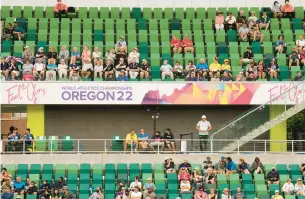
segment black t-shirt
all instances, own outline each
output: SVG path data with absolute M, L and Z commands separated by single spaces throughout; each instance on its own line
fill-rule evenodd
M 140 67 L 141 69 L 147 71 L 149 67 L 149 65 L 147 64 L 141 64 Z
M 237 19 L 237 23 L 241 23 L 246 22 L 246 17 L 244 16 L 238 16 Z
M 224 75 L 222 78 L 221 76 L 221 81 L 232 81 L 232 78 L 230 76 L 226 76 L 226 78 Z
M 112 64 L 108 66 L 107 65 L 104 67 L 104 71 L 107 71 L 108 72 L 113 70 L 114 68 L 114 66 Z
M 57 57 L 57 53 L 55 52 L 48 52 L 47 55 L 48 59 L 52 58 L 56 59 Z
M 7 63 L 1 63 L 1 70 L 7 70 L 9 67 Z
M 45 193 L 43 194 L 42 194 L 40 198 L 49 199 L 51 195 L 48 193 L 47 194 Z
M 139 69 L 139 64 L 137 63 L 130 63 L 128 67 L 130 67 L 128 68 L 134 70 L 135 69 Z
M 121 64 L 116 66 L 116 71 L 121 71 L 125 70 L 126 72 L 126 65 L 125 64 Z
M 37 52 L 36 55 L 39 55 L 35 57 L 37 58 L 41 58 L 45 56 L 45 53 L 43 52 Z
M 75 70 L 75 71 L 79 70 L 79 66 L 76 64 L 70 64 L 69 67 L 70 70 Z
M 169 133 L 165 132 L 164 135 L 164 139 L 174 139 L 174 135 L 171 133 Z
M 244 56 L 242 56 L 246 59 L 252 59 L 253 57 L 253 53 L 248 51 L 246 51 L 245 53 L 244 51 Z
M 7 34 L 13 34 L 13 29 L 11 29 L 5 28 L 4 33 Z
M 116 55 L 116 60 L 120 60 L 120 58 L 123 58 L 125 61 L 126 57 L 126 53 L 124 52 L 117 52 Z

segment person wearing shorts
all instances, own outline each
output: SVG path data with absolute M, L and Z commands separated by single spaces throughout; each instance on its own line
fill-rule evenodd
M 133 129 L 130 131 L 131 132 L 127 134 L 124 145 L 124 152 L 126 152 L 127 146 L 131 146 L 133 150 L 134 149 L 136 152 L 138 148 L 138 137 L 134 130 Z
M 242 66 L 243 64 L 247 64 L 251 61 L 249 60 L 253 60 L 253 56 L 254 57 L 252 52 L 251 47 L 247 47 L 247 51 L 245 51 L 243 57 L 240 61 L 240 65 Z
M 209 121 L 206 120 L 206 116 L 204 115 L 202 115 L 201 120 L 197 123 L 196 128 L 198 130 L 199 134 L 200 146 L 200 150 L 203 151 L 207 151 L 207 147 L 209 136 L 209 131 L 212 130 L 212 127 Z

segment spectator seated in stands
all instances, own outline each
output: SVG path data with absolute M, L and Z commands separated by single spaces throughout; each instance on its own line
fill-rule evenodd
M 61 77 L 67 78 L 68 74 L 68 67 L 64 59 L 61 59 L 60 62 L 60 64 L 58 64 L 58 70 L 59 78 L 63 78 Z
M 81 74 L 82 78 L 86 78 L 86 79 L 90 77 L 93 71 L 93 66 L 91 62 L 89 61 L 91 60 L 85 59 L 84 61 L 84 65 L 83 63 Z
M 242 72 L 238 72 L 240 73 L 236 75 L 236 77 L 235 81 L 240 81 L 238 82 L 242 81 L 246 81 L 246 77 L 245 77 L 243 72 L 241 71 Z
M 23 36 L 24 38 L 24 33 L 22 28 L 20 27 L 18 22 L 16 21 L 14 21 L 13 31 L 13 35 L 18 37 L 18 40 L 21 41 L 22 39 Z
M 249 32 L 249 28 L 248 28 L 246 23 L 244 22 L 240 28 L 238 29 L 239 39 L 239 40 L 244 42 L 248 41 Z
M 128 199 L 128 193 L 126 192 L 126 188 L 125 187 L 121 187 L 119 192 L 117 193 L 116 198 L 117 199 Z
M 189 53 L 193 54 L 194 52 L 193 42 L 189 39 L 188 35 L 185 35 L 181 43 L 185 54 Z
M 127 52 L 127 42 L 126 42 L 124 37 L 122 36 L 121 35 L 119 40 L 115 45 L 115 51 L 118 52 Z
M 142 62 L 140 66 L 139 67 L 140 75 L 140 79 L 146 78 L 144 79 L 149 79 L 150 75 L 150 67 L 148 61 L 146 59 L 142 59 Z
M 254 62 L 252 58 L 246 66 L 246 72 L 245 70 L 246 77 L 248 77 L 250 73 L 258 73 L 258 69 L 256 64 Z
M 236 26 L 236 27 L 238 31 L 240 27 L 241 27 L 245 22 L 247 26 L 247 20 L 245 15 L 244 14 L 244 10 L 240 10 L 239 12 L 239 16 L 237 17 Z
M 192 189 L 190 181 L 186 179 L 182 179 L 184 180 L 181 180 L 180 185 L 180 189 L 181 193 L 190 193 L 191 191 L 191 187 Z
M 188 78 L 191 74 L 192 72 L 196 73 L 196 66 L 194 65 L 192 60 L 189 60 L 188 63 L 185 68 L 185 76 Z
M 98 186 L 96 189 L 96 191 L 92 193 L 90 197 L 88 198 L 91 199 L 104 199 L 104 193 L 103 195 L 101 187 Z M 60 197 L 57 198 L 60 199 Z M 53 197 L 51 198 L 53 199 Z
M 213 82 L 219 82 L 220 80 L 220 73 L 216 72 L 210 72 L 210 78 L 211 76 L 210 81 Z
M 2 186 L 2 191 L 1 198 L 4 199 L 13 199 L 14 197 L 14 193 L 12 191 L 10 186 L 5 186 L 7 187 Z
M 165 157 L 164 168 L 165 173 L 176 173 L 175 167 L 175 163 L 174 162 L 171 158 L 167 157 L 166 159 Z
M 190 75 L 187 77 L 186 81 L 197 81 L 196 73 L 193 71 L 191 73 L 190 71 Z
M 203 169 L 206 170 L 209 168 L 214 168 L 214 166 L 211 160 L 211 157 L 207 156 L 206 160 L 203 161 Z
M 138 147 L 138 139 L 137 135 L 133 129 L 130 131 L 131 132 L 127 134 L 124 144 L 124 152 L 126 152 L 127 147 L 132 147 L 133 150 L 137 151 Z
M 10 172 L 9 173 L 5 167 L 3 167 L 0 174 L 0 179 L 1 185 L 4 183 L 8 182 L 9 183 L 11 182 L 12 176 Z
M 268 17 L 266 12 L 263 12 L 263 14 L 259 21 L 259 27 L 261 31 L 263 29 L 268 30 L 269 28 L 270 22 L 270 18 Z
M 109 76 L 113 76 L 114 74 L 114 65 L 112 63 L 111 59 L 107 59 L 106 62 L 106 64 L 103 70 L 104 76 L 106 77 L 104 77 L 105 79 L 111 77 Z
M 215 190 L 213 189 L 208 190 L 211 192 L 208 194 L 208 199 L 217 199 L 217 194 L 215 194 Z
M 132 191 L 133 191 L 136 186 L 140 191 L 142 188 L 142 183 L 138 180 L 140 180 L 138 176 L 135 176 L 134 179 L 135 180 L 131 183 L 130 184 L 129 190 Z
M 179 53 L 183 52 L 182 51 L 181 43 L 180 39 L 177 38 L 176 35 L 174 35 L 173 33 L 172 38 L 170 42 L 171 47 L 174 54 Z
M 175 78 L 182 77 L 184 74 L 183 66 L 181 65 L 179 60 L 178 59 L 175 63 L 174 68 L 173 66 L 173 71 Z
M 236 192 L 233 196 L 233 199 L 246 199 L 246 197 L 244 193 L 240 191 L 242 190 L 241 189 L 239 186 L 236 190 Z
M 64 59 L 65 63 L 68 64 L 69 58 L 69 51 L 67 50 L 65 45 L 64 44 L 61 48 L 61 50 L 58 55 L 58 58 L 59 60 Z
M 272 59 L 268 67 L 267 68 L 267 72 L 271 79 L 277 79 L 278 74 L 279 70 L 279 68 L 275 61 L 275 59 Z
M 226 168 L 225 166 L 226 170 L 226 174 L 228 177 L 231 173 L 232 174 L 236 173 L 237 169 L 235 164 L 231 158 L 232 157 L 227 157 L 226 160 Z
M 95 61 L 94 72 L 94 78 L 98 78 L 96 77 L 102 78 L 103 76 L 103 59 L 97 58 L 96 63 Z
M 130 79 L 133 79 L 134 80 L 138 78 L 139 72 L 139 64 L 135 61 L 137 61 L 136 58 L 134 58 L 130 61 L 132 62 L 129 64 L 127 69 L 129 74 Z
M 34 181 L 30 182 L 30 185 L 26 187 L 26 194 L 30 194 L 37 195 L 38 191 L 38 190 L 34 182 L 32 182 Z
M 98 47 L 95 47 L 93 52 L 92 55 L 93 60 L 92 61 L 95 66 L 98 59 L 99 61 L 102 57 L 102 54 Z
M 25 63 L 27 59 L 28 60 L 29 60 L 31 64 L 33 63 L 34 59 L 34 57 L 31 51 L 30 50 L 29 46 L 25 46 L 24 49 L 24 50 L 22 54 L 22 59 Z
M 197 77 L 199 80 L 199 76 L 207 77 L 209 71 L 209 67 L 207 63 L 206 64 L 205 59 L 201 58 L 199 61 L 199 62 L 196 67 Z
M 226 71 L 228 71 L 231 77 L 232 69 L 231 65 L 230 67 L 229 59 L 225 59 L 224 62 L 224 64 L 222 64 L 221 69 L 221 74 L 222 74 Z
M 218 59 L 219 58 L 215 57 L 214 56 L 213 63 L 210 64 L 209 69 L 210 77 L 214 77 L 213 76 L 215 73 L 218 77 L 219 79 L 221 69 L 221 65 L 219 64 Z
M 235 29 L 236 31 L 236 20 L 235 16 L 232 15 L 232 12 L 228 12 L 228 15 L 225 19 L 225 28 L 226 30 Z
M 278 39 L 275 43 L 275 50 L 278 54 L 282 54 L 285 50 L 286 46 L 286 42 L 284 41 L 284 37 L 283 35 L 279 35 L 278 38 Z
M 246 81 L 257 81 L 258 77 L 256 76 L 254 72 L 250 72 L 248 76 L 247 78 L 246 76 Z
M 221 199 L 232 199 L 232 198 L 229 192 L 228 188 L 224 188 L 222 192 L 222 194 Z
M 304 50 L 305 48 L 305 40 L 303 36 L 304 35 L 300 35 L 298 40 L 296 40 L 296 44 L 298 47 L 300 51 L 301 49 Z
M 24 81 L 34 81 L 34 77 L 32 72 L 30 70 L 26 70 L 26 72 L 27 73 L 23 74 L 22 79 Z
M 294 190 L 296 195 L 305 196 L 305 185 L 303 183 L 301 178 L 299 178 L 298 177 L 297 182 L 295 185 Z
M 164 81 L 166 76 L 168 76 L 172 79 L 174 79 L 173 70 L 172 66 L 170 64 L 169 65 L 167 60 L 166 59 L 165 61 L 164 59 L 163 64 L 160 68 L 161 73 L 162 81 Z
M 50 59 L 49 62 L 48 66 L 47 64 L 46 80 L 47 81 L 56 81 L 56 76 L 57 64 L 56 66 L 55 62 L 56 64 L 55 59 Z
M 272 196 L 271 199 L 285 199 L 279 194 L 279 190 L 275 190 L 275 195 Z
M 205 184 L 216 184 L 216 176 L 214 172 L 213 171 L 213 167 L 212 169 L 211 167 L 206 170 L 205 180 Z
M 294 186 L 292 182 L 291 183 L 291 179 L 288 179 L 285 184 L 284 184 L 282 188 L 282 192 L 286 195 L 293 195 L 294 193 Z
M 231 71 L 225 70 L 220 80 L 223 81 L 232 81 L 232 78 L 230 74 L 230 72 Z
M 259 40 L 262 44 L 264 37 L 264 36 L 260 31 L 258 27 L 258 25 L 254 24 L 256 25 L 253 25 L 251 30 L 250 31 L 250 35 L 251 41 L 255 41 Z
M 80 67 L 76 62 L 76 58 L 74 57 L 73 57 L 71 59 L 71 64 L 69 66 L 69 76 L 70 78 L 73 74 L 77 74 L 78 77 L 79 73 Z
M 137 187 L 134 187 L 133 191 L 130 192 L 130 199 L 142 199 L 142 192 L 138 190 L 140 189 L 136 186 Z M 150 189 L 147 193 L 148 194 L 146 195 L 151 194 L 152 191 Z M 146 198 L 145 196 L 144 198 Z
M 170 128 L 166 128 L 164 134 L 164 139 L 166 147 L 170 150 L 174 152 L 176 151 L 175 140 L 174 142 L 175 137 L 174 139 L 174 134 L 172 132 Z
M 302 74 L 302 71 L 298 71 L 298 72 L 294 78 L 294 81 L 304 81 L 304 78 Z M 305 177 L 304 171 L 303 174 Z
M 201 187 L 197 187 L 199 188 L 195 191 L 194 198 L 195 199 L 209 199 L 208 195 L 205 191 L 204 193 L 204 188 L 200 186 Z
M 192 166 L 191 165 L 186 158 L 185 160 L 184 158 L 184 162 L 179 165 L 179 171 L 183 168 L 188 168 L 186 169 L 190 172 L 192 170 Z
M 185 168 L 181 168 L 179 171 L 178 176 L 178 180 L 183 181 L 181 180 L 185 180 L 189 181 L 193 178 L 192 177 L 190 173 L 191 170 L 188 170 L 188 169 L 184 167 Z
M 91 51 L 90 51 L 88 46 L 86 45 L 85 45 L 83 50 L 81 58 L 83 63 L 83 64 L 88 62 L 85 61 L 89 61 L 90 64 L 91 60 Z
M 139 64 L 140 53 L 139 53 L 137 48 L 135 47 L 134 49 L 133 47 L 133 51 L 129 53 L 128 60 L 128 64 L 132 63 L 133 59 L 134 59 L 137 61 L 135 62 Z
M 80 52 L 79 52 L 77 47 L 74 47 L 73 50 L 73 52 L 71 52 L 71 61 L 70 59 L 71 63 L 74 58 L 76 62 L 81 60 L 81 57 Z
M 272 6 L 271 10 L 273 14 L 273 17 L 276 18 L 281 18 L 283 14 L 282 15 L 281 8 L 281 7 L 278 1 L 274 1 L 273 8 Z
M 52 189 L 58 189 L 61 193 L 64 186 L 65 187 L 67 185 L 63 178 L 64 177 L 59 177 L 57 181 L 52 184 Z
M 299 54 L 298 49 L 296 46 L 289 56 L 289 69 L 291 69 L 291 67 L 293 64 L 297 64 L 295 65 L 298 67 L 300 66 L 300 62 L 299 58 L 300 58 Z
M 158 150 L 159 151 L 163 151 L 164 149 L 164 140 L 163 136 L 162 136 L 160 131 L 156 131 L 156 133 L 152 136 L 151 141 L 149 145 L 151 150 L 156 151 L 155 146 Z
M 108 50 L 105 54 L 105 60 L 109 60 L 107 59 L 111 60 L 111 63 L 114 64 L 116 59 L 116 57 L 115 50 L 113 49 Z
M 149 143 L 148 141 L 149 137 L 147 133 L 145 133 L 144 129 L 140 129 L 140 133 L 138 135 L 139 147 L 145 151 L 147 151 L 149 148 Z
M 143 198 L 146 198 L 147 195 L 153 192 L 155 192 L 156 188 L 155 184 L 152 182 L 152 178 L 148 178 L 146 184 L 145 182 L 143 189 L 144 187 L 144 191 Z
M 198 188 L 201 184 L 202 186 L 203 181 L 203 177 L 200 172 L 200 168 L 199 167 L 195 167 L 195 169 L 194 169 L 192 178 L 194 182 L 197 186 Z
M 254 56 L 252 52 L 251 47 L 247 47 L 247 51 L 244 52 L 243 57 L 240 61 L 240 65 L 243 66 L 241 65 L 246 64 L 250 63 L 251 59 L 253 61 Z
M 24 74 L 28 71 L 31 71 L 29 72 L 33 73 L 33 68 L 34 68 L 32 63 L 31 63 L 29 59 L 26 59 L 24 64 L 23 65 L 22 69 L 23 69 L 22 73 Z
M 128 81 L 128 76 L 127 76 L 125 71 L 123 70 L 122 69 L 119 73 L 118 77 L 115 79 L 118 81 Z
M 18 130 L 17 128 L 13 127 L 12 126 L 12 131 L 8 136 L 8 151 L 21 151 L 23 147 L 22 146 L 22 145 L 19 140 L 20 140 L 20 135 L 17 130 Z
M 224 18 L 223 13 L 218 11 L 216 14 L 215 21 L 215 29 L 218 30 L 224 30 Z
M 274 166 L 271 170 L 271 171 L 268 172 L 266 177 L 267 181 L 267 184 L 269 188 L 271 184 L 279 184 L 279 174 L 275 167 Z
M 285 4 L 283 6 L 282 4 L 281 11 L 283 13 L 283 17 L 290 18 L 294 18 L 295 15 L 294 8 L 290 3 L 289 0 L 285 0 Z
M 55 52 L 53 47 L 51 47 L 53 46 L 49 47 L 49 52 L 47 54 L 47 63 L 50 63 L 51 60 L 54 60 L 54 63 L 56 63 L 57 55 L 57 53 Z
M 69 190 L 67 186 L 64 186 L 62 189 L 63 193 L 62 194 L 62 199 L 75 199 L 75 198 L 74 194 L 70 191 Z
M 40 47 L 35 55 L 35 63 L 37 63 L 40 58 L 42 60 L 40 61 L 44 64 L 46 64 L 46 57 L 47 59 L 45 52 L 44 53 L 44 48 L 42 47 Z
M 52 199 L 61 199 L 62 195 L 59 191 L 60 190 L 56 189 L 52 192 L 51 197 L 52 195 Z M 103 194 L 101 193 L 99 194 L 103 196 Z M 91 199 L 93 198 L 88 197 Z
M 251 13 L 248 19 L 248 25 L 249 29 L 252 29 L 254 25 L 256 25 L 258 21 L 258 18 L 256 16 L 254 11 L 251 11 Z
M 44 193 L 46 189 L 51 190 L 52 188 L 50 184 L 49 184 L 47 180 L 43 180 L 43 182 L 40 186 L 39 193 L 42 194 Z M 57 189 L 54 189 L 54 193 L 56 190 L 59 192 L 59 190 Z
M 239 161 L 238 167 L 240 175 L 241 174 L 250 174 L 249 170 L 248 169 L 248 165 L 243 158 L 240 158 Z
M 14 194 L 20 195 L 24 195 L 26 188 L 26 187 L 25 183 L 21 181 L 21 177 L 18 176 L 14 182 L 13 181 Z
M 299 50 L 300 59 L 301 65 L 302 63 L 304 68 L 305 64 L 305 47 L 304 49 L 302 48 L 300 49 Z
M 57 2 L 54 7 L 55 18 L 56 17 L 57 17 L 61 18 L 66 15 L 68 10 L 68 6 L 61 1 L 62 0 L 57 0 Z
M 6 28 L 4 30 L 4 35 L 3 36 L 5 40 L 12 40 L 13 39 L 14 31 L 11 23 L 8 23 Z
M 115 70 L 115 75 L 117 79 L 122 71 L 123 72 L 124 72 L 125 75 L 123 76 L 126 76 L 127 67 L 125 63 L 123 58 L 120 58 L 119 61 L 120 62 L 116 65 Z

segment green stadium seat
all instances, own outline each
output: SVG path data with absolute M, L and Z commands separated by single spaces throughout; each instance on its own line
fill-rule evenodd
M 289 80 L 289 78 L 290 74 L 287 66 L 279 66 L 280 71 L 279 76 L 280 74 L 280 80 L 282 81 Z
M 181 199 L 188 199 L 193 198 L 193 194 L 191 193 L 182 193 L 181 195 Z
M 154 8 L 153 14 L 155 19 L 159 19 L 159 20 L 163 19 L 163 12 L 162 8 Z
M 279 21 L 277 18 L 271 18 L 270 21 L 270 30 L 274 31 L 275 30 L 280 30 Z
M 120 17 L 120 8 L 118 7 L 112 7 L 110 10 L 110 15 L 112 19 L 119 19 Z
M 23 11 L 23 18 L 24 18 L 28 19 L 33 17 L 33 7 L 31 6 L 24 6 Z
M 255 194 L 255 188 L 254 184 L 244 184 L 243 187 L 244 191 L 246 195 L 251 194 Z
M 215 20 L 216 14 L 216 8 L 212 8 L 211 7 L 207 8 L 207 18 L 211 20 Z
M 279 35 L 283 35 L 282 34 L 281 30 L 272 30 L 272 42 L 276 42 L 278 39 Z
M 143 18 L 147 20 L 152 19 L 152 8 L 143 8 Z
M 263 42 L 263 46 L 264 54 L 273 54 L 273 47 L 272 42 Z
M 304 17 L 304 7 L 294 7 L 295 14 L 295 18 L 304 19 L 305 15 Z
M 137 19 L 137 20 L 141 18 L 142 18 L 141 13 L 141 8 L 139 8 L 133 7 L 132 10 L 132 18 Z
M 22 6 L 13 6 L 12 11 L 12 17 L 17 18 L 21 18 L 22 16 Z
M 93 19 L 98 18 L 98 11 L 99 13 L 98 7 L 89 7 L 89 18 Z
M 296 164 L 289 164 L 289 167 L 290 175 L 300 175 L 300 165 Z
M 12 177 L 12 179 L 15 179 L 16 175 L 16 164 L 7 164 L 4 166 L 7 170 L 7 171 L 11 173 Z
M 296 29 L 303 30 L 303 24 L 302 19 L 297 18 L 293 18 L 292 21 L 292 30 L 298 30 Z
M 174 18 L 174 17 L 173 14 L 174 16 L 173 8 L 164 8 L 164 18 L 170 20 Z
M 31 164 L 30 167 L 29 173 L 32 174 L 39 174 L 40 176 L 41 170 L 40 172 L 41 168 L 41 165 L 39 164 Z
M 227 41 L 230 42 L 236 42 L 237 40 L 237 34 L 236 30 L 228 30 L 227 33 Z
M 78 10 L 78 18 L 82 18 L 80 19 L 84 18 L 87 18 L 88 16 L 88 12 L 87 7 L 79 7 Z
M 264 40 L 264 42 L 268 41 L 272 41 L 270 39 L 270 34 L 269 30 L 261 30 L 261 34 L 265 35 L 264 36 L 263 42 Z
M 195 19 L 195 9 L 193 8 L 188 7 L 188 9 L 187 7 L 185 11 L 186 13 L 186 19 L 193 20 L 191 19 Z
M 212 30 L 206 30 L 205 33 L 205 41 L 212 42 L 214 42 L 215 41 L 214 36 L 214 31 Z
M 11 13 L 9 12 L 11 12 L 10 7 L 11 6 L 1 6 L 1 19 L 5 19 L 11 17 Z
M 204 27 L 204 31 L 214 30 L 213 29 L 213 24 L 212 19 L 204 19 L 203 22 Z
M 147 30 L 147 20 L 143 19 L 138 19 L 138 28 L 139 32 L 141 30 Z
M 234 16 L 238 16 L 239 15 L 239 11 L 237 7 L 229 7 L 228 10 L 228 12 L 232 12 L 233 17 Z M 247 17 L 245 18 L 249 18 L 247 16 L 247 13 L 243 14 Z
M 73 137 L 71 136 L 63 136 L 62 147 L 63 150 L 66 151 L 72 151 L 73 149 Z
M 225 42 L 226 40 L 225 41 L 226 35 L 225 37 L 226 34 L 224 30 L 217 30 L 216 33 L 216 40 L 217 44 L 219 42 Z
M 48 18 L 54 18 L 54 7 L 46 7 L 45 12 L 45 17 Z M 35 17 L 37 17 L 36 15 Z
M 124 19 L 130 19 L 130 8 L 128 7 L 124 7 L 122 8 L 121 9 L 121 17 Z
M 281 28 L 283 31 L 286 30 L 290 30 L 291 29 L 290 20 L 291 19 L 286 18 L 282 18 L 281 21 Z
M 44 7 L 36 6 L 35 5 L 34 13 L 34 17 L 38 19 L 45 17 L 44 16 Z
M 208 56 L 210 54 L 216 54 L 216 47 L 215 42 L 207 42 L 206 47 L 207 45 L 207 52 Z
M 175 8 L 175 19 L 183 20 L 184 18 L 184 8 Z

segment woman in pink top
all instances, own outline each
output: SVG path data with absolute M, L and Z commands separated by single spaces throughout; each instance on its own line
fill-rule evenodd
M 289 0 L 285 0 L 285 4 L 282 6 L 281 10 L 283 14 L 284 17 L 293 18 L 294 18 L 295 13 L 294 12 L 294 8 L 289 2 Z
M 301 63 L 303 63 L 304 67 L 305 65 L 305 51 L 302 47 L 299 51 Z
M 82 62 L 85 63 L 85 60 L 89 60 L 90 63 L 91 61 L 91 52 L 86 44 L 84 47 L 84 49 L 82 53 Z
M 218 30 L 223 30 L 224 28 L 224 15 L 223 17 L 222 12 L 218 12 L 216 17 L 215 20 L 215 29 Z
M 180 181 L 185 180 L 186 180 L 190 181 L 192 177 L 188 171 L 187 172 L 187 168 L 184 168 L 180 169 L 178 176 L 178 178 Z

